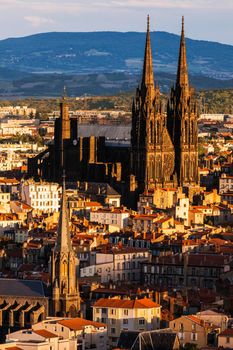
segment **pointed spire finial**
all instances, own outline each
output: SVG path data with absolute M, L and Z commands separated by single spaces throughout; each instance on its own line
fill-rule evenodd
M 63 91 L 63 99 L 66 99 L 67 97 L 67 89 L 65 85 L 64 84 Z
M 148 13 L 147 18 L 147 32 L 151 31 L 150 30 L 150 17 Z
M 154 89 L 154 81 L 153 66 L 152 53 L 150 35 L 150 18 L 148 14 L 147 19 L 147 27 L 146 42 L 144 60 L 143 71 L 142 82 L 142 86 L 146 87 L 147 88 Z
M 184 25 L 184 16 L 182 16 L 182 27 L 181 32 L 180 47 L 178 65 L 177 76 L 176 87 L 180 89 L 183 89 L 184 95 L 188 95 L 189 94 L 189 90 L 188 71 L 187 65 L 186 48 L 185 38 Z
M 62 195 L 61 199 L 60 212 L 58 224 L 58 231 L 57 229 L 58 235 L 55 250 L 55 251 L 64 252 L 68 252 L 72 250 L 69 227 L 69 221 L 67 208 L 66 189 L 65 178 L 66 178 L 65 174 L 65 170 L 63 168 L 62 183 Z

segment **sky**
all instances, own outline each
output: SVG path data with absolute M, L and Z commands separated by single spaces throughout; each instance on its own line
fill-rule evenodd
M 151 20 L 151 30 L 158 30 L 167 31 L 173 33 L 180 33 L 181 15 L 185 15 L 186 36 L 195 39 L 201 39 L 205 40 L 216 41 L 233 45 L 233 0 L 0 0 L 0 39 L 4 39 L 10 37 L 18 37 L 37 33 L 55 31 L 72 31 L 76 32 L 95 31 L 145 31 L 147 14 L 150 14 Z

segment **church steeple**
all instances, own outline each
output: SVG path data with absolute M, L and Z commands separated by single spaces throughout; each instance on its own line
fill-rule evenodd
M 63 179 L 62 194 L 60 212 L 57 233 L 57 241 L 51 257 L 51 274 L 52 296 L 52 304 L 53 316 L 67 316 L 76 317 L 80 309 L 80 300 L 78 286 L 77 272 L 78 260 L 77 258 L 71 242 L 69 227 L 69 221 L 67 209 L 67 204 L 65 188 L 65 177 L 63 173 Z
M 188 70 L 187 66 L 186 47 L 185 39 L 184 24 L 184 15 L 182 18 L 182 28 L 181 33 L 180 48 L 179 53 L 178 68 L 177 72 L 176 89 L 181 90 L 182 90 L 184 97 L 184 95 L 188 96 L 189 92 Z
M 56 252 L 65 253 L 69 252 L 73 249 L 72 248 L 69 229 L 69 222 L 67 210 L 66 190 L 65 187 L 65 176 L 63 173 L 62 197 L 61 200 L 61 205 L 59 218 L 58 227 L 58 232 L 57 230 L 58 237 L 55 249 Z
M 178 63 L 177 76 L 175 89 L 172 87 L 167 112 L 167 122 L 170 135 L 174 145 L 175 153 L 175 169 L 174 178 L 177 179 L 178 186 L 195 186 L 199 184 L 198 169 L 198 141 L 197 132 L 198 128 L 197 124 L 198 116 L 196 105 L 194 90 L 189 88 L 188 70 L 186 52 L 186 48 L 184 26 L 184 17 L 182 17 L 182 25 Z
M 147 19 L 147 29 L 146 42 L 144 58 L 143 72 L 142 79 L 142 87 L 144 87 L 147 89 L 154 89 L 154 81 L 153 66 L 152 51 L 151 47 L 150 30 L 150 18 L 148 14 Z

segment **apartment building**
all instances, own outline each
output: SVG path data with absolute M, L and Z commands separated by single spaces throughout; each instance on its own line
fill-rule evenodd
M 98 275 L 101 277 L 101 282 L 104 283 L 109 281 L 118 282 L 139 282 L 141 277 L 141 264 L 150 260 L 151 254 L 145 247 L 145 249 L 129 247 L 116 246 L 109 249 L 104 249 L 101 251 L 92 252 L 90 259 L 90 265 L 80 269 L 80 276 L 83 277 Z
M 222 255 L 216 254 L 201 253 L 197 254 L 191 253 L 185 253 L 183 254 L 168 255 L 157 257 L 152 263 L 143 263 L 143 270 L 142 276 L 145 284 L 151 285 L 172 287 L 176 288 L 185 286 L 189 287 L 206 288 L 213 289 L 217 281 L 222 273 L 230 270 L 230 266 L 231 258 Z
M 169 326 L 172 331 L 178 334 L 181 346 L 185 346 L 185 344 L 193 344 L 199 349 L 206 347 L 207 345 L 211 345 L 208 340 L 208 335 L 214 331 L 218 332 L 219 328 L 205 321 L 200 319 L 194 315 L 188 315 L 186 316 L 182 316 L 172 321 L 170 321 Z
M 128 225 L 128 221 L 130 214 L 128 210 L 117 208 L 113 208 L 111 209 L 100 209 L 95 211 L 91 211 L 90 214 L 90 221 L 92 222 L 96 222 L 98 223 L 107 225 L 112 226 L 112 230 L 118 230 L 122 229 Z
M 37 212 L 53 213 L 59 211 L 60 203 L 59 195 L 60 191 L 59 184 L 55 183 L 40 182 L 36 182 L 31 179 L 21 183 L 21 195 L 22 201 L 30 206 Z
M 161 306 L 147 298 L 141 299 L 132 300 L 110 299 L 102 298 L 95 302 L 93 309 L 93 320 L 97 322 L 102 322 L 107 324 L 107 328 L 110 346 L 116 346 L 119 336 L 120 338 L 121 331 L 125 330 L 132 331 L 148 331 L 160 328 L 161 310 Z

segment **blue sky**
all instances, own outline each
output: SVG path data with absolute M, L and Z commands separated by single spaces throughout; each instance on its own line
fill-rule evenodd
M 106 30 L 129 31 L 145 31 L 146 21 L 146 15 L 149 13 L 151 17 L 151 30 L 163 30 L 179 34 L 180 30 L 181 15 L 185 15 L 186 31 L 186 36 L 196 39 L 202 39 L 232 44 L 233 46 L 233 0 L 0 0 L 0 39 L 11 37 L 17 37 L 36 33 L 52 31 L 93 31 Z

